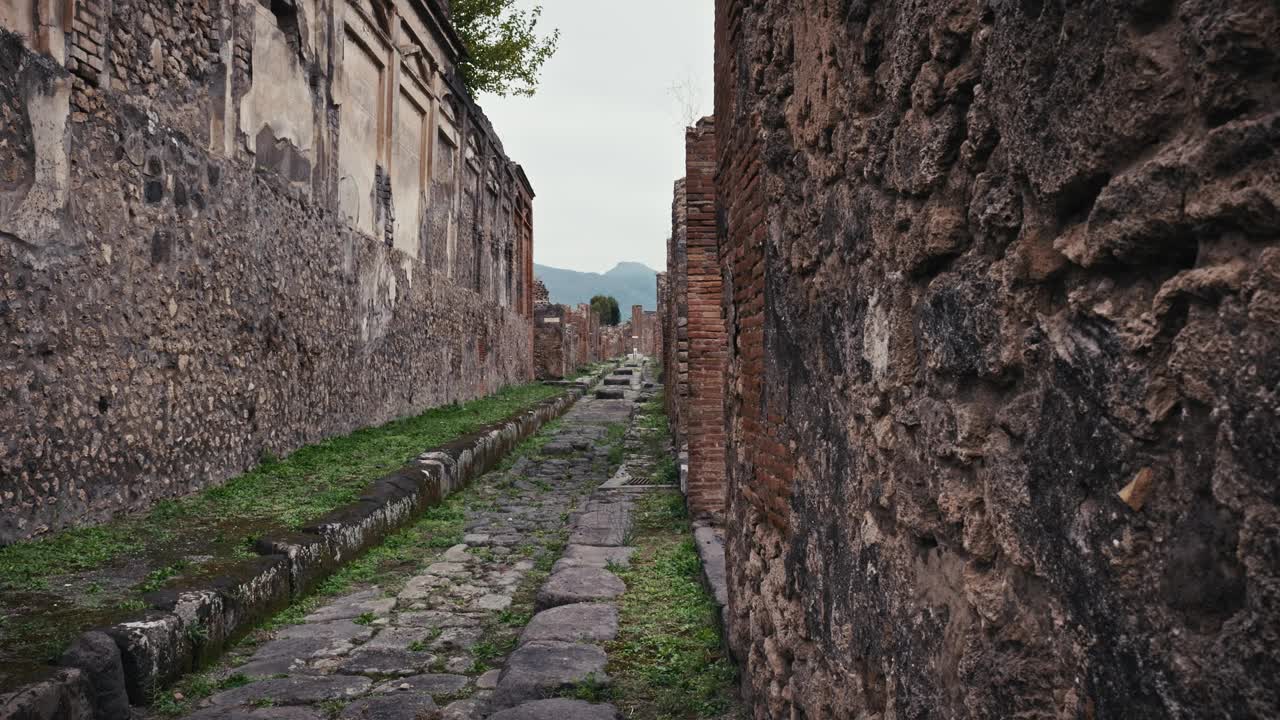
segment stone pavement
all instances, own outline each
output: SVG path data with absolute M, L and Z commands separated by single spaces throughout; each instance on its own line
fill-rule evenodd
M 587 396 L 571 409 L 535 458 L 521 458 L 508 470 L 489 473 L 467 491 L 480 500 L 467 503 L 464 542 L 444 551 L 394 594 L 379 586 L 363 587 L 314 611 L 303 623 L 282 629 L 233 669 L 254 681 L 209 697 L 188 720 L 422 720 L 439 717 L 449 720 L 609 720 L 617 716 L 612 706 L 558 698 L 579 686 L 608 685 L 604 644 L 618 633 L 618 610 L 614 602 L 627 588 L 609 568 L 628 564 L 632 499 L 641 488 L 599 488 L 608 478 L 606 431 L 611 423 L 630 423 L 636 402 L 647 398 L 643 368 L 633 366 L 631 374 L 615 374 L 604 398 Z M 524 620 L 510 608 L 523 587 L 543 576 L 538 567 L 552 569 L 535 592 L 533 614 L 507 657 L 495 656 L 494 629 Z

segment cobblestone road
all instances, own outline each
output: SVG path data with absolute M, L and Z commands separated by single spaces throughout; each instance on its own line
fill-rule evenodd
M 248 652 L 234 671 L 252 681 L 210 696 L 189 720 L 423 720 L 440 717 L 449 720 L 608 720 L 617 716 L 612 706 L 560 698 L 580 685 L 607 685 L 605 643 L 618 633 L 618 609 L 612 601 L 626 591 L 623 582 L 607 568 L 627 565 L 631 502 L 638 489 L 605 485 L 618 458 L 622 433 L 633 417 L 637 399 L 646 395 L 642 368 L 621 368 L 605 389 L 580 400 L 548 434 L 539 452 L 517 460 L 510 468 L 485 475 L 466 491 L 464 541 L 429 559 L 424 571 L 393 587 L 364 586 L 314 610 L 301 624 L 287 626 Z

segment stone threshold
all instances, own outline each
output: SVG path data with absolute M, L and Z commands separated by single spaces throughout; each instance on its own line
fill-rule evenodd
M 400 469 L 373 482 L 361 499 L 336 509 L 298 531 L 264 536 L 254 545 L 258 556 L 234 563 L 217 575 L 184 586 L 181 577 L 168 587 L 143 597 L 150 607 L 141 619 L 85 632 L 73 642 L 50 676 L 0 697 L 0 720 L 128 720 L 131 705 L 148 706 L 154 694 L 183 675 L 208 665 L 255 626 L 306 595 L 331 574 L 495 466 L 520 443 L 550 421 L 562 416 L 586 391 L 580 386 L 492 425 L 421 454 Z

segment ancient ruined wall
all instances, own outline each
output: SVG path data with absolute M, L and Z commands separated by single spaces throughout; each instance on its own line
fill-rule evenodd
M 568 319 L 571 311 L 566 305 L 540 305 L 535 308 L 534 329 L 534 372 L 537 379 L 562 379 L 573 374 L 582 363 L 578 355 L 578 344 L 575 325 Z
M 133 510 L 222 481 L 270 454 L 280 456 L 311 442 L 532 378 L 532 327 L 519 305 L 531 308 L 531 280 L 516 272 L 532 258 L 527 225 L 532 194 L 522 172 L 506 159 L 488 123 L 450 75 L 457 42 L 426 4 L 369 5 L 302 0 L 295 4 L 78 0 L 55 5 L 68 28 L 58 48 L 44 48 L 25 37 L 0 35 L 0 373 L 5 379 L 0 417 L 0 543 Z M 475 188 L 491 200 L 487 214 L 460 212 L 462 167 L 476 171 Z M 464 252 L 487 259 L 480 282 L 450 260 Z M 475 149 L 468 158 L 435 153 L 450 144 Z M 459 247 L 459 227 L 478 248 Z M 433 208 L 444 214 L 439 228 L 430 222 Z
M 717 1 L 716 118 L 729 327 L 730 629 L 757 717 L 993 717 L 1154 718 L 1269 717 L 1279 714 L 1280 520 L 1275 486 L 1280 473 L 1280 115 L 1275 90 L 1280 27 L 1275 3 L 1245 0 L 1126 3 Z
M 689 467 L 686 491 L 691 511 L 699 516 L 723 517 L 726 502 L 724 403 L 724 373 L 727 354 L 726 326 L 722 310 L 722 283 L 717 240 L 717 208 L 714 182 L 716 163 L 715 127 L 712 119 L 704 118 L 686 132 L 686 248 L 688 367 L 687 374 L 687 429 L 689 453 Z
M 682 178 L 674 182 L 672 209 L 672 233 L 668 240 L 667 254 L 670 300 L 667 307 L 664 332 L 668 336 L 669 353 L 665 371 L 668 389 L 665 398 L 675 448 L 683 448 L 687 445 L 688 347 L 687 308 L 688 304 L 687 227 L 686 180 Z

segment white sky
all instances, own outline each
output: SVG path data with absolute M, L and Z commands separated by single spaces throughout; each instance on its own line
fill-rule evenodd
M 521 7 L 544 6 L 540 29 L 560 28 L 559 52 L 544 66 L 539 91 L 533 98 L 481 96 L 478 100 L 491 119 L 509 156 L 523 166 L 534 187 L 534 260 L 540 264 L 602 273 L 621 260 L 639 261 L 657 270 L 665 269 L 665 242 L 670 232 L 672 182 L 683 175 L 684 129 L 690 114 L 695 118 L 712 112 L 713 0 L 521 0 Z M 692 113 L 685 110 L 681 95 L 694 97 Z M 673 86 L 692 88 L 692 92 L 673 91 Z

